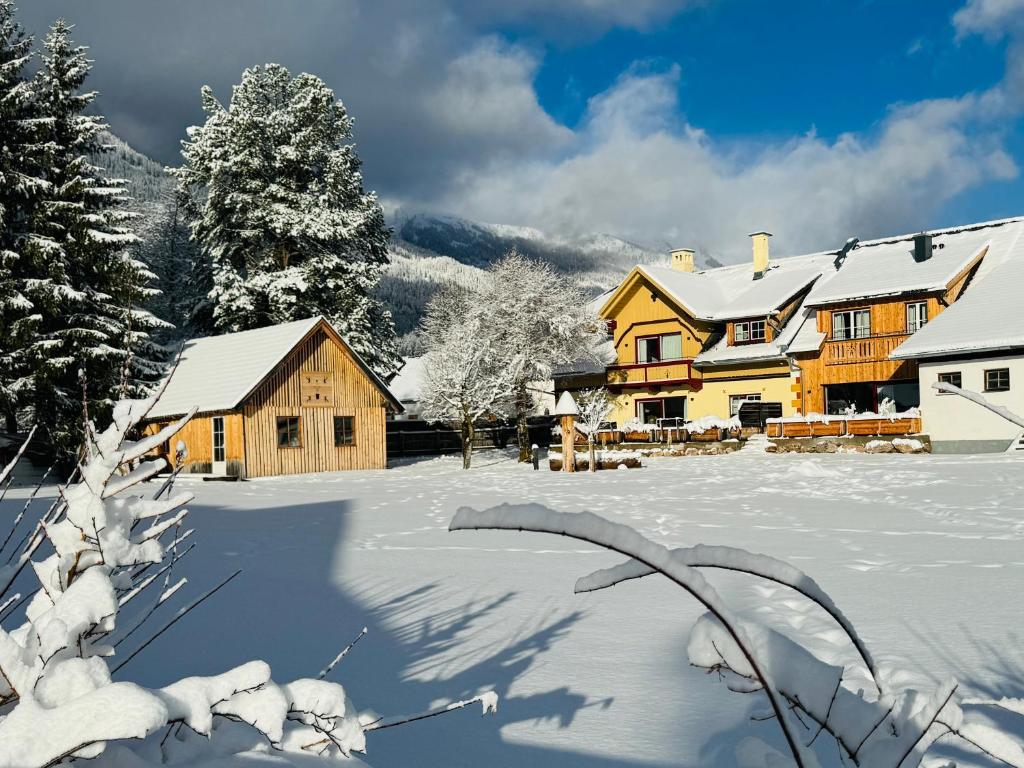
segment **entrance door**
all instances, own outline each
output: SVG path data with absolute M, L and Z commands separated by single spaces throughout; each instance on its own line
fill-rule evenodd
M 214 475 L 226 475 L 225 439 L 224 426 L 224 418 L 220 416 L 212 417 L 212 465 L 211 470 Z

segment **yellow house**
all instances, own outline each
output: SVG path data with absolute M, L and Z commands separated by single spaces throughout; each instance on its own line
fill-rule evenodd
M 612 334 L 616 361 L 606 369 L 607 386 L 616 396 L 615 421 L 653 423 L 662 418 L 729 417 L 747 400 L 777 403 L 782 415 L 878 411 L 885 400 L 891 400 L 900 412 L 920 405 L 917 362 L 901 346 L 966 293 L 987 264 L 999 264 L 1024 246 L 1024 219 L 1016 218 L 861 242 L 854 238 L 836 250 L 770 260 L 768 232 L 752 233 L 752 264 L 695 271 L 693 250 L 673 250 L 669 266 L 636 266 L 599 309 Z
M 637 266 L 601 307 L 601 316 L 610 324 L 617 360 L 607 370 L 607 386 L 616 396 L 615 419 L 620 425 L 635 419 L 648 424 L 666 418 L 698 419 L 705 416 L 726 417 L 734 415 L 743 399 L 778 402 L 784 415 L 794 414 L 798 403 L 793 372 L 784 348 L 799 326 L 801 303 L 828 261 L 822 254 L 782 259 L 776 265 L 770 262 L 768 242 L 770 233 L 760 232 L 752 234 L 753 263 L 696 272 L 692 249 L 673 250 L 669 266 Z

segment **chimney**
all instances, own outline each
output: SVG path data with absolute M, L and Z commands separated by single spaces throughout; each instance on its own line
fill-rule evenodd
M 694 250 L 686 248 L 680 248 L 671 250 L 671 266 L 673 270 L 692 273 L 695 268 L 695 254 Z
M 922 233 L 914 236 L 913 240 L 914 246 L 914 260 L 917 262 L 922 262 L 931 258 L 933 249 L 932 238 L 931 234 L 926 233 Z
M 760 279 L 768 269 L 769 265 L 769 239 L 773 234 L 762 231 L 750 234 L 752 241 L 754 279 Z

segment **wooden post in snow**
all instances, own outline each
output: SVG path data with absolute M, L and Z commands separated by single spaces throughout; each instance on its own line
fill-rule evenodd
M 559 398 L 553 415 L 559 416 L 562 436 L 562 446 L 563 472 L 575 472 L 575 420 L 579 412 L 575 401 L 569 392 L 565 390 Z

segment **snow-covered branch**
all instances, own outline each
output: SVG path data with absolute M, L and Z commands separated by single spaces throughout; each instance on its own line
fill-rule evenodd
M 1013 424 L 1024 428 L 1024 417 L 1016 414 L 1004 407 L 992 403 L 981 394 L 958 387 L 948 382 L 937 381 L 932 383 L 932 388 L 939 391 L 958 395 L 979 405 L 1000 416 Z
M 969 720 L 956 700 L 957 683 L 948 680 L 928 694 L 907 688 L 883 691 L 881 684 L 875 696 L 846 685 L 844 667 L 827 664 L 793 638 L 734 613 L 697 569 L 723 569 L 754 575 L 788 586 L 822 607 L 840 625 L 856 647 L 877 684 L 880 677 L 872 657 L 851 624 L 828 596 L 809 576 L 781 561 L 730 547 L 698 546 L 670 551 L 627 527 L 588 513 L 563 514 L 537 505 L 503 505 L 482 511 L 462 507 L 451 521 L 450 530 L 503 530 L 553 533 L 585 541 L 630 557 L 625 563 L 595 572 L 577 581 L 576 592 L 597 590 L 658 572 L 680 586 L 709 610 L 696 623 L 689 637 L 688 654 L 691 664 L 720 674 L 731 690 L 745 694 L 764 693 L 772 710 L 769 718 L 778 721 L 790 751 L 789 758 L 760 743 L 746 750 L 747 757 L 766 765 L 819 766 L 816 743 L 823 732 L 829 736 L 839 750 L 843 763 L 874 768 L 904 768 L 921 765 L 932 743 L 948 735 L 1006 765 L 1024 768 L 1024 752 L 1018 744 L 992 725 Z M 1005 708 L 1024 712 L 1024 704 L 1010 701 Z

